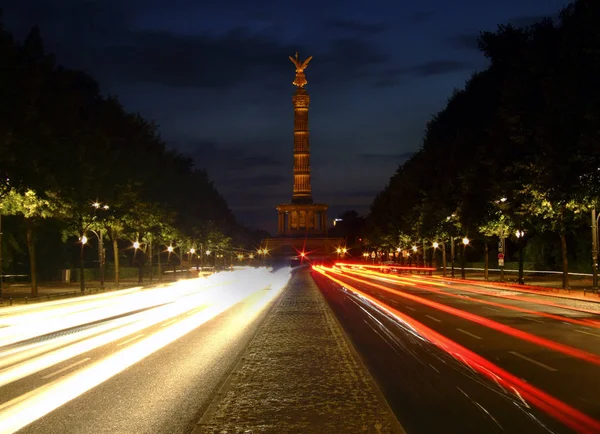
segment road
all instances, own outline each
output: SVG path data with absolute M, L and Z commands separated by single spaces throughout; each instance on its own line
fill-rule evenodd
M 448 283 L 439 279 L 420 276 L 397 276 L 361 269 L 317 268 L 312 272 L 329 303 L 378 383 L 399 420 L 408 433 L 451 432 L 463 433 L 500 432 L 600 432 L 600 366 L 600 315 L 585 311 L 585 305 L 558 300 L 465 284 Z
M 265 269 L 250 269 L 214 275 L 207 279 L 196 279 L 152 289 L 136 289 L 44 304 L 0 310 L 0 432 L 47 433 L 87 433 L 190 432 L 239 357 L 289 276 L 285 272 L 272 274 Z

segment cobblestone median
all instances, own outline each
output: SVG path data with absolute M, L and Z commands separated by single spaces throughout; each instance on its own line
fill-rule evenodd
M 354 354 L 340 327 L 307 270 L 297 272 L 253 340 L 230 378 L 196 428 L 193 434 L 204 433 L 386 433 L 402 432 L 398 423 L 381 397 L 368 372 Z

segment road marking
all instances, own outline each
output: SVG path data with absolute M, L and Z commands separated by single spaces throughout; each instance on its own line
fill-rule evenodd
M 139 334 L 141 335 L 138 335 L 125 341 L 118 344 L 116 345 L 118 346 L 122 346 L 130 342 L 140 338 L 141 337 L 145 335 L 143 334 Z
M 513 351 L 508 352 L 522 359 L 539 366 L 548 370 L 552 372 L 554 372 L 558 371 L 558 370 L 543 363 Z
M 481 340 L 484 339 L 480 337 L 465 330 L 458 328 L 457 329 L 458 331 L 472 337 L 477 339 Z
M 438 369 L 433 366 L 434 365 L 429 364 L 429 366 L 439 374 L 440 372 Z
M 403 306 L 406 308 L 412 311 L 416 311 L 416 309 L 409 306 Z
M 483 308 L 488 310 L 496 312 L 500 312 L 500 309 L 495 308 L 486 306 L 483 306 Z
M 90 360 L 89 356 L 88 358 L 83 359 L 76 362 L 59 370 L 47 375 L 42 377 L 42 379 L 47 379 L 53 377 L 62 373 L 89 360 Z
M 177 321 L 178 320 L 174 319 L 172 320 L 171 320 L 161 325 L 161 327 L 165 327 Z
M 574 330 L 577 332 L 593 336 L 600 337 L 600 334 L 598 334 L 582 330 Z
M 531 321 L 537 322 L 540 323 L 545 323 L 544 321 L 536 318 L 524 317 L 524 319 Z
M 440 320 L 430 315 L 424 315 L 429 318 L 430 318 L 430 319 L 435 321 L 439 323 L 443 322 L 441 321 L 443 320 Z

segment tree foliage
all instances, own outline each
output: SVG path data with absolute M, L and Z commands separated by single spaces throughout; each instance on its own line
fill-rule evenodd
M 92 230 L 103 229 L 113 241 L 126 242 L 123 238 L 148 237 L 159 243 L 178 242 L 187 246 L 204 242 L 224 248 L 236 240 L 251 245 L 252 233 L 238 224 L 224 199 L 216 189 L 205 170 L 195 167 L 192 160 L 168 148 L 160 136 L 157 125 L 125 110 L 116 96 L 103 96 L 97 82 L 88 74 L 59 66 L 45 50 L 39 29 L 34 27 L 22 43 L 17 42 L 0 24 L 0 61 L 2 65 L 0 80 L 0 198 L 5 213 L 21 213 L 25 218 L 46 217 L 65 221 L 67 243 L 75 247 L 75 241 Z M 125 250 L 116 248 L 115 256 Z
M 566 272 L 566 236 L 579 229 L 591 206 L 596 206 L 600 191 L 600 88 L 597 84 L 600 68 L 600 4 L 592 0 L 577 0 L 561 12 L 558 20 L 545 19 L 529 27 L 499 26 L 496 32 L 482 32 L 479 42 L 480 50 L 489 61 L 489 66 L 471 77 L 463 88 L 454 92 L 444 109 L 428 122 L 421 150 L 400 167 L 373 203 L 369 219 L 370 239 L 405 236 L 415 239 L 431 239 L 452 235 L 443 225 L 447 217 L 454 213 L 464 235 L 500 236 L 507 231 L 530 226 L 535 233 L 553 232 L 560 235 L 564 268 Z M 496 204 L 501 197 L 508 201 L 510 212 L 500 213 Z

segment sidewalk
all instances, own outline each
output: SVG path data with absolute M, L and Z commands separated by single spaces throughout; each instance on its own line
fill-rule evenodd
M 355 352 L 312 278 L 308 269 L 297 271 L 265 320 L 239 362 L 199 422 L 192 434 L 213 433 L 399 433 L 403 431 L 368 372 Z

